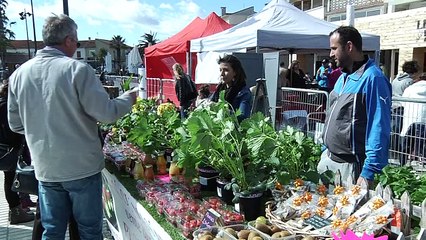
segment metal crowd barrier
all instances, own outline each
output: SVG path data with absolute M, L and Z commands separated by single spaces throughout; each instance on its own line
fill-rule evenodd
M 317 143 L 320 143 L 322 130 L 325 118 L 325 112 L 329 107 L 328 92 L 319 90 L 291 88 L 283 87 L 281 90 L 281 105 L 277 107 L 277 125 L 279 129 L 287 126 L 291 126 L 301 130 L 310 136 L 314 138 Z
M 426 157 L 426 99 L 400 98 L 394 97 L 392 101 L 391 130 L 391 136 L 389 156 L 389 161 L 391 164 L 402 165 L 410 165 L 415 169 L 419 171 L 426 171 L 426 163 L 425 165 Z

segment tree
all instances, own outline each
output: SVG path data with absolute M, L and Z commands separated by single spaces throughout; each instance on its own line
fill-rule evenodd
M 146 33 L 142 36 L 143 40 L 139 40 L 139 42 L 138 49 L 142 57 L 144 54 L 144 49 L 147 47 L 157 44 L 159 41 L 156 37 L 157 33 L 150 31 L 150 33 Z
M 13 22 L 9 23 L 9 20 L 5 14 L 5 10 L 8 4 L 9 3 L 5 0 L 0 0 L 0 51 L 2 63 L 2 65 L 3 69 L 5 65 L 5 61 L 4 61 L 6 53 L 6 48 L 11 45 L 10 44 L 10 40 L 15 38 L 15 36 L 14 32 L 9 29 L 8 26 L 11 27 L 11 25 L 16 23 L 17 22 Z
M 124 48 L 125 44 L 125 39 L 119 35 L 114 35 L 111 41 L 111 47 L 117 51 L 117 60 L 116 60 L 118 63 L 118 69 L 121 70 L 121 50 Z
M 105 57 L 107 54 L 107 50 L 104 48 L 100 48 L 98 53 L 97 54 L 97 58 L 101 65 L 104 66 L 105 62 Z

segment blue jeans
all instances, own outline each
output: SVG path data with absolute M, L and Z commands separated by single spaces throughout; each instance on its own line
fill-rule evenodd
M 55 240 L 64 239 L 68 221 L 72 213 L 77 223 L 81 240 L 100 240 L 103 238 L 102 233 L 103 210 L 102 207 L 102 180 L 101 173 L 77 180 L 64 182 L 43 182 L 39 181 L 39 195 L 41 218 L 42 224 L 45 229 L 43 233 L 43 240 Z

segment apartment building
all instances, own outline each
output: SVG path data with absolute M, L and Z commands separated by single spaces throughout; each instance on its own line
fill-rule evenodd
M 418 60 L 420 67 L 420 71 L 426 72 L 426 0 L 286 0 L 296 7 L 315 17 L 341 25 L 347 25 L 346 13 L 348 3 L 354 7 L 354 26 L 362 32 L 374 34 L 380 36 L 380 62 L 383 66 L 386 75 L 391 79 L 395 77 L 397 73 L 401 71 L 402 65 L 405 61 L 412 60 Z M 253 6 L 232 13 L 226 12 L 226 7 L 222 7 L 221 10 L 223 19 L 232 25 L 238 24 L 244 21 L 255 13 Z M 297 56 L 297 58 L 305 60 L 305 67 L 308 72 L 316 66 L 310 62 L 318 62 L 329 54 L 323 51 L 323 53 L 307 54 Z
M 422 0 L 289 0 L 293 5 L 316 17 L 341 25 L 347 25 L 346 20 L 346 10 L 349 3 L 354 6 L 354 26 L 362 32 L 380 35 L 380 45 L 381 51 L 380 62 L 384 67 L 385 73 L 391 80 L 395 77 L 397 73 L 401 71 L 402 64 L 406 61 L 414 59 L 418 61 L 422 72 L 426 71 L 426 1 Z M 320 60 L 322 56 L 317 56 L 316 60 Z

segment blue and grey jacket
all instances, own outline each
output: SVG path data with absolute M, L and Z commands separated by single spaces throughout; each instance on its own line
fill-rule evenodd
M 374 173 L 379 173 L 388 163 L 388 152 L 390 136 L 391 102 L 391 85 L 378 67 L 375 65 L 373 60 L 369 59 L 365 64 L 360 67 L 357 71 L 351 74 L 343 73 L 339 78 L 333 90 L 330 94 L 330 108 L 327 114 L 323 135 L 324 143 L 329 151 L 330 158 L 337 162 L 357 162 L 362 166 L 360 176 L 370 180 L 374 180 Z

